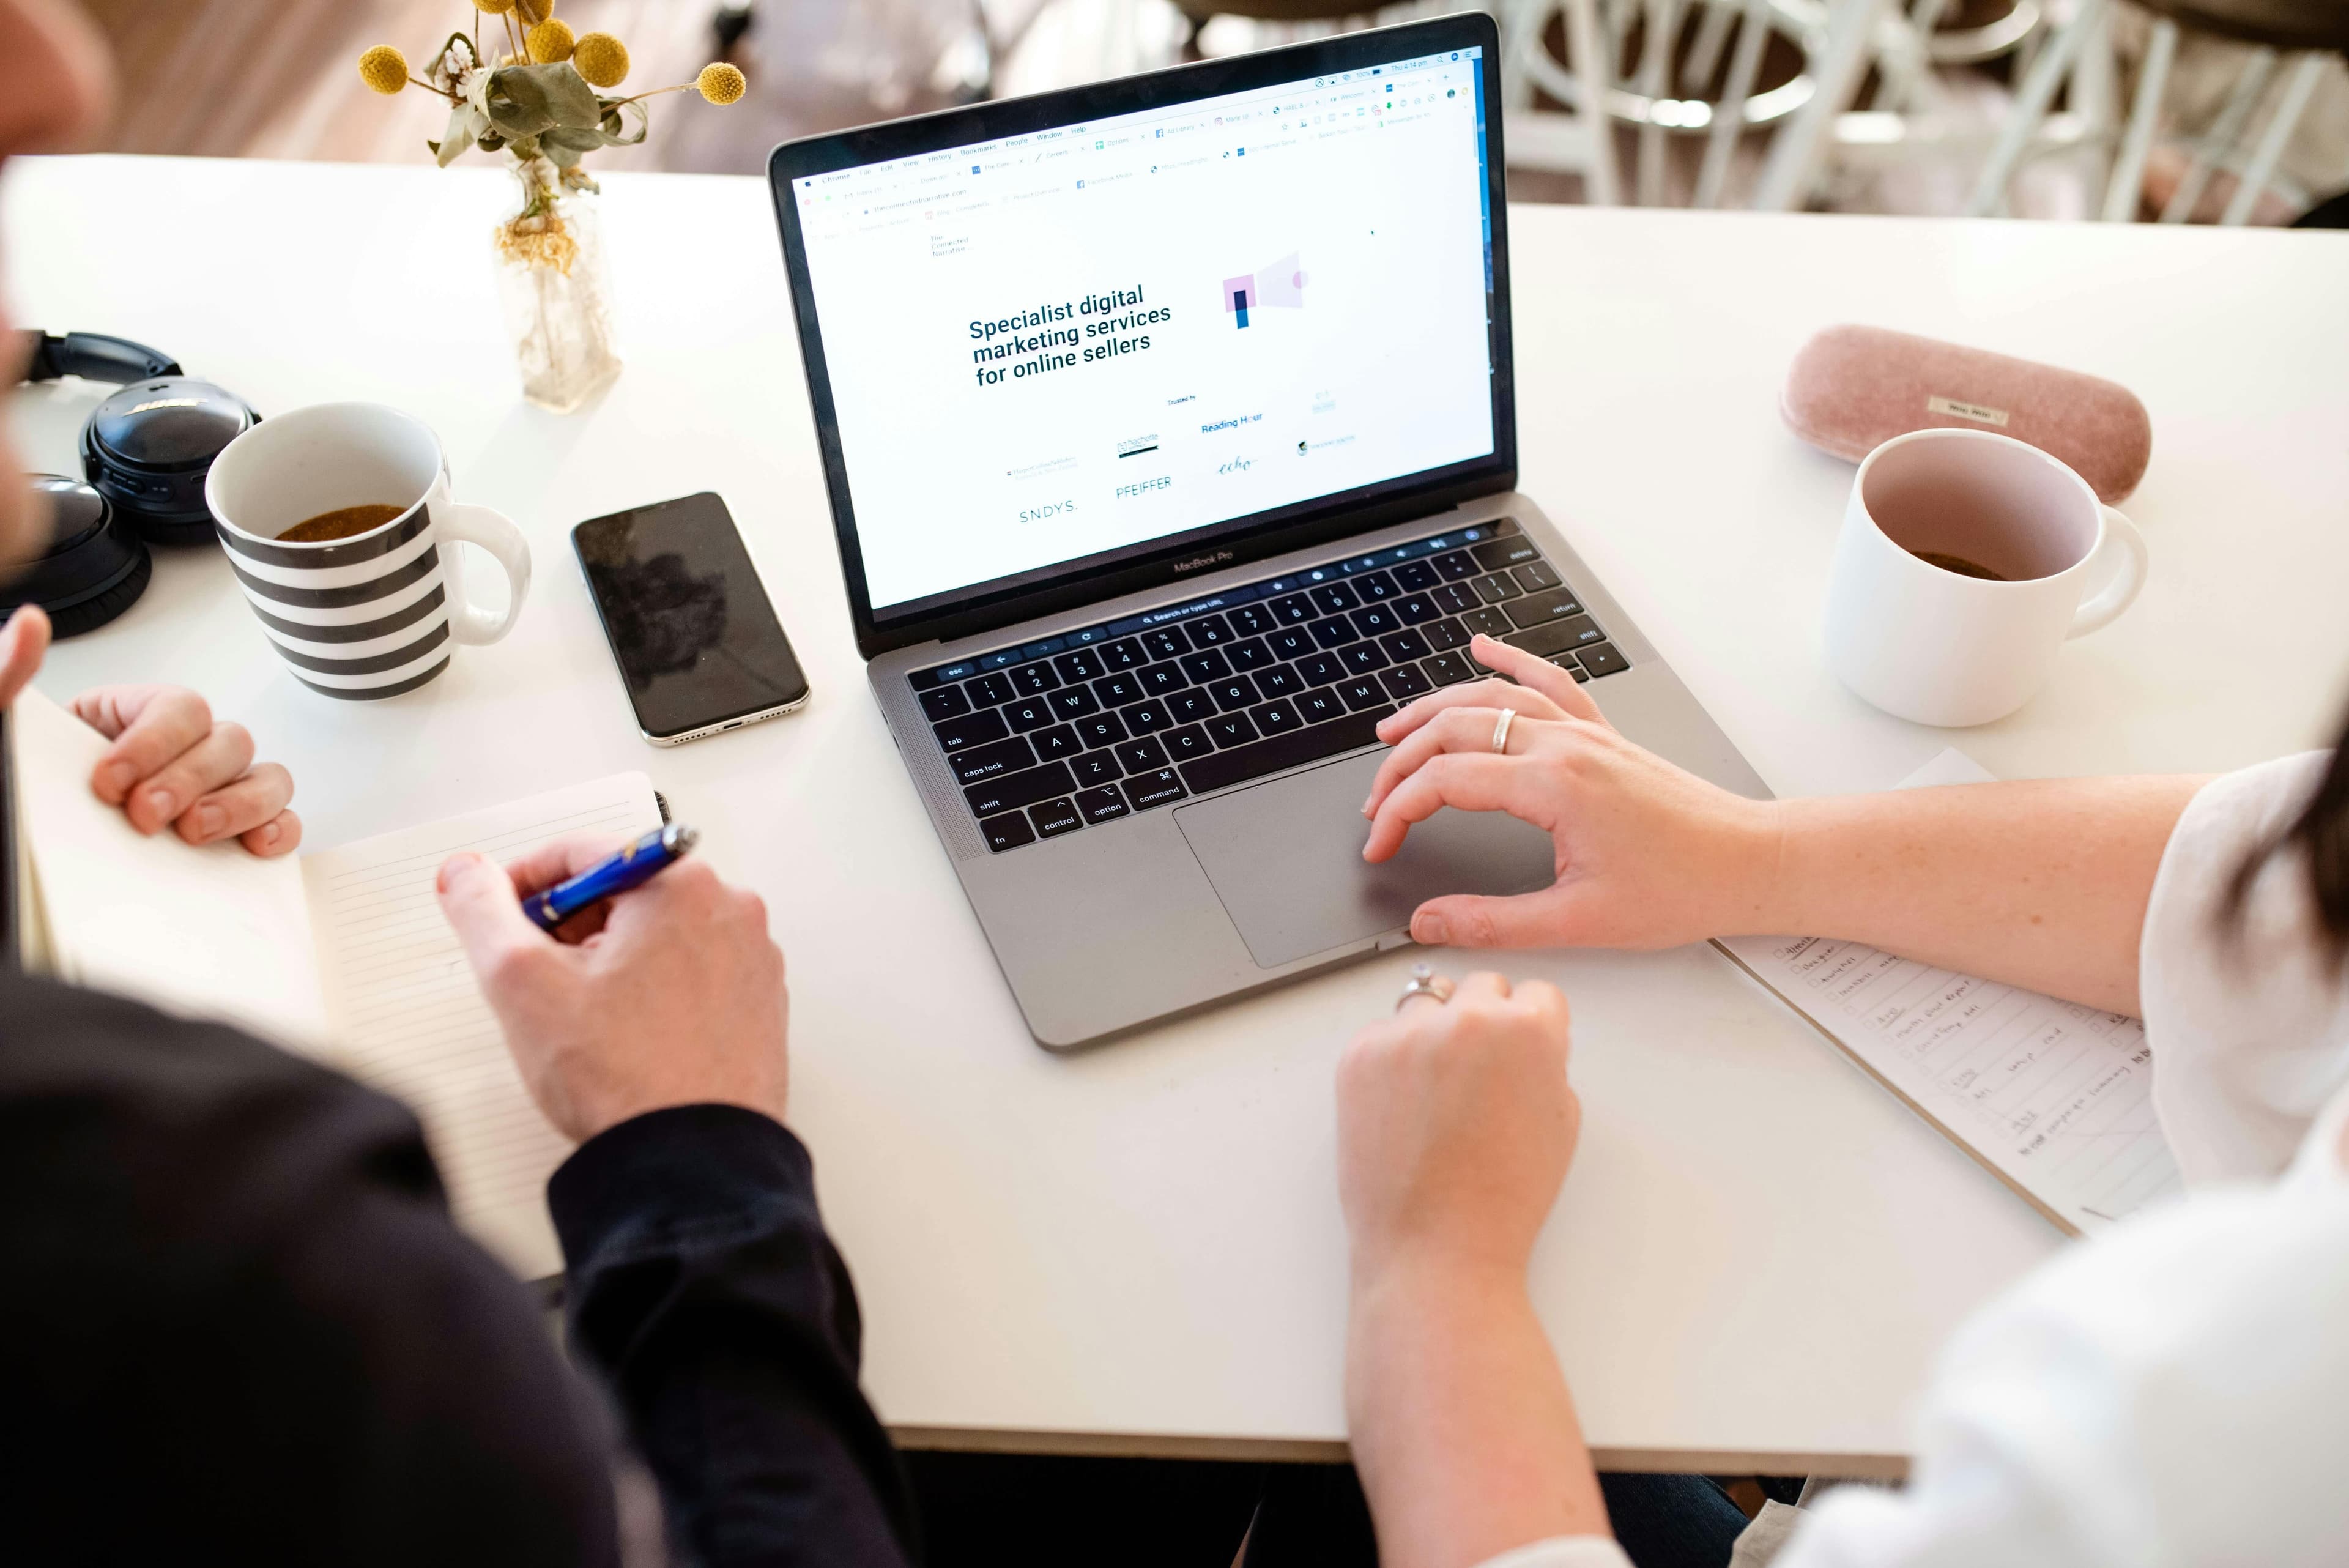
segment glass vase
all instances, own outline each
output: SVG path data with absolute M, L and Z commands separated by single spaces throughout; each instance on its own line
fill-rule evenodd
M 558 171 L 542 160 L 517 167 L 522 197 L 517 211 L 492 232 L 501 299 L 524 395 L 530 402 L 555 412 L 573 412 L 616 377 L 623 364 L 616 350 L 610 281 L 595 195 L 584 189 L 564 189 Z

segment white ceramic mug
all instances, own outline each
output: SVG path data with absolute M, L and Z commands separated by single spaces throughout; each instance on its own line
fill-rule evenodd
M 326 695 L 347 700 L 386 699 L 424 685 L 448 667 L 452 644 L 492 644 L 510 630 L 526 597 L 532 570 L 528 545 L 512 521 L 492 509 L 453 503 L 445 457 L 430 428 L 398 410 L 362 402 L 315 405 L 264 421 L 235 438 L 212 462 L 205 497 L 231 563 L 270 640 L 297 680 Z M 398 505 L 398 514 L 363 533 L 330 542 L 287 542 L 279 535 L 319 514 L 361 505 Z M 495 611 L 466 600 L 454 544 L 481 545 L 500 564 L 508 582 L 507 604 Z
M 2110 623 L 2137 597 L 2147 575 L 2147 550 L 2136 525 L 2099 499 L 2073 469 L 2035 447 L 1993 432 L 1935 428 L 1896 437 L 1875 449 L 1858 466 L 1834 559 L 1826 607 L 1826 641 L 1829 666 L 1854 692 L 1896 716 L 1936 726 L 1971 726 L 2000 718 L 2022 706 L 2048 679 L 2062 643 Z M 1932 564 L 1917 551 L 1972 564 L 1998 575 L 1995 581 Z

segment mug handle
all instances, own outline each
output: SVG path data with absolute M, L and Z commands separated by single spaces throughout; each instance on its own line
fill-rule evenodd
M 2110 506 L 2101 506 L 2106 535 L 2095 554 L 2106 555 L 2116 544 L 2129 558 L 2109 573 L 2106 585 L 2079 606 L 2066 638 L 2075 638 L 2104 628 L 2127 608 L 2143 588 L 2149 568 L 2148 551 L 2139 530 L 2127 517 Z
M 436 514 L 436 523 L 443 540 L 478 545 L 494 557 L 506 576 L 509 589 L 508 605 L 502 616 L 496 616 L 468 600 L 452 606 L 450 625 L 456 642 L 480 646 L 500 640 L 512 628 L 524 602 L 531 579 L 531 556 L 527 544 L 514 524 L 502 513 L 481 505 L 454 504 Z

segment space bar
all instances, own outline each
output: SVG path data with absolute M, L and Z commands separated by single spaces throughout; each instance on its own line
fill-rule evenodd
M 1348 714 L 1339 720 L 1226 751 L 1179 766 L 1185 787 L 1195 795 L 1375 742 L 1377 724 L 1392 709 L 1380 709 Z

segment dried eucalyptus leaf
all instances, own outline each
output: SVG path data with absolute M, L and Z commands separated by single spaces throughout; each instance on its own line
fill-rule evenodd
M 537 83 L 527 76 L 527 67 L 507 67 L 492 73 L 482 106 L 492 123 L 509 137 L 530 136 L 551 128 L 557 123 Z
M 449 124 L 442 140 L 434 149 L 439 165 L 445 168 L 474 144 L 475 140 L 471 124 L 471 112 L 470 106 L 460 103 L 452 108 Z
M 645 140 L 649 128 L 648 113 L 641 103 L 621 105 L 616 103 L 605 108 L 599 126 L 606 137 L 606 145 L 627 146 L 639 144 Z M 633 136 L 626 134 L 626 111 L 632 109 L 636 111 L 636 128 Z
M 569 62 L 512 67 L 498 71 L 492 84 L 492 106 L 501 96 L 528 113 L 544 118 L 535 130 L 556 125 L 583 130 L 595 128 L 603 111 L 596 96 Z
M 585 154 L 597 151 L 606 144 L 606 139 L 601 130 L 585 130 L 559 126 L 542 134 L 539 140 L 543 154 L 559 168 L 568 170 L 575 167 Z

